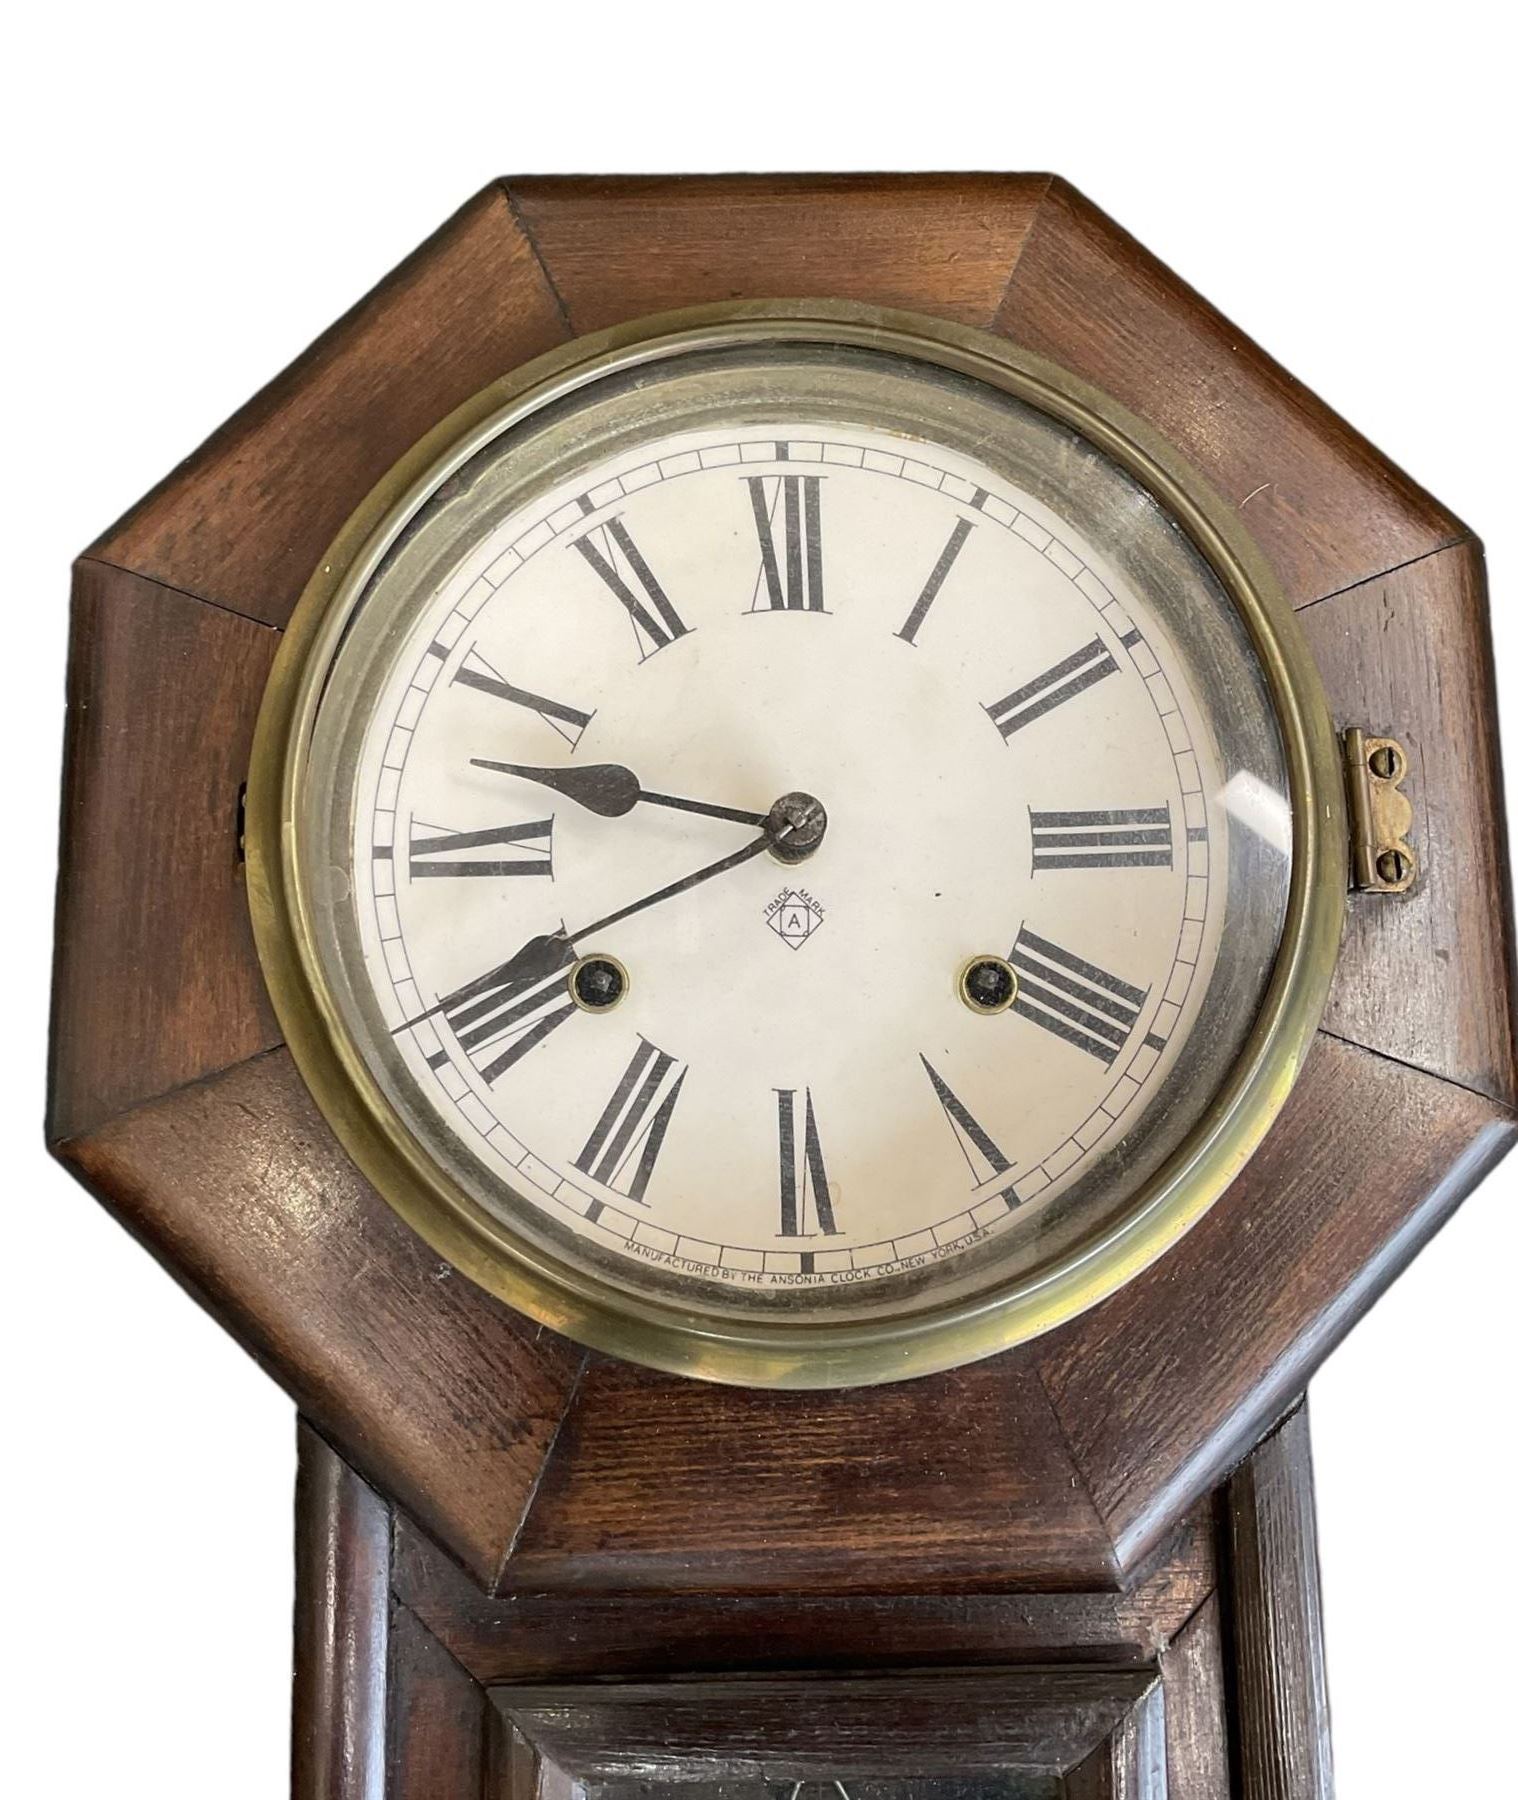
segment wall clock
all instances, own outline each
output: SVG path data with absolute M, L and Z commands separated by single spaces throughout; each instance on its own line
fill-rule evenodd
M 491 186 L 78 563 L 50 1135 L 59 1153 L 286 1384 L 303 1412 L 295 1792 L 304 1796 L 454 1793 L 1326 1794 L 1330 1780 L 1302 1390 L 1315 1364 L 1511 1140 L 1514 1078 L 1511 961 L 1480 552 L 1467 532 L 1082 199 L 1044 176 L 519 181 Z

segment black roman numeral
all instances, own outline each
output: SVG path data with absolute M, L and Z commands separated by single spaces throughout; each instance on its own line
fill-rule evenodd
M 1148 993 L 1023 928 L 1008 958 L 1018 972 L 1019 988 L 1011 1010 L 1109 1066 L 1127 1043 Z
M 593 715 L 560 701 L 517 687 L 504 679 L 475 649 L 470 648 L 452 678 L 455 684 L 469 687 L 536 712 L 550 727 L 574 747 Z M 435 643 L 429 648 L 435 655 L 446 656 L 448 652 L 444 646 Z
M 639 1044 L 573 1166 L 635 1202 L 641 1203 L 675 1110 L 687 1070 L 671 1056 L 644 1038 Z
M 809 1088 L 804 1091 L 804 1138 L 799 1153 L 796 1139 L 795 1090 L 777 1090 L 780 1186 L 780 1236 L 801 1237 L 838 1232 Z
M 954 1138 L 970 1172 L 972 1188 L 977 1190 L 1001 1183 L 993 1189 L 1007 1198 L 1010 1205 L 1015 1203 L 1011 1181 L 1001 1182 L 1013 1166 L 987 1132 L 924 1056 L 919 1057 L 941 1105 Z
M 1030 811 L 1034 871 L 1094 868 L 1173 867 L 1173 851 L 1169 803 L 1156 808 L 1050 812 Z
M 459 1043 L 487 1083 L 493 1083 L 579 1011 L 568 995 L 563 971 L 529 983 L 510 981 L 488 988 L 444 1009 L 443 1016 Z M 435 1061 L 445 1061 L 447 1053 L 441 1051 Z
M 985 709 L 997 725 L 1004 739 L 1116 671 L 1118 667 L 1099 638 L 1095 638 L 1079 650 L 1031 681 Z
M 824 611 L 820 477 L 787 474 L 775 477 L 745 476 L 761 553 L 761 584 L 767 599 L 767 609 Z M 779 512 L 783 544 L 777 548 L 774 519 Z M 761 610 L 758 584 L 750 611 Z
M 687 628 L 620 519 L 614 517 L 573 541 L 576 549 L 625 608 L 633 627 L 641 658 L 645 659 L 687 633 Z
M 409 845 L 409 871 L 412 879 L 435 877 L 487 877 L 552 876 L 552 822 L 551 818 L 474 831 L 454 831 L 413 821 Z M 484 859 L 459 853 L 507 845 L 520 847 L 513 856 Z
M 956 522 L 942 551 L 903 626 L 895 635 L 915 646 L 917 632 L 923 623 L 941 587 L 973 528 L 971 521 L 960 517 Z

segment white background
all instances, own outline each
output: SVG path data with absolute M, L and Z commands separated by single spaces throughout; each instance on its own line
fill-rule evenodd
M 493 173 L 563 170 L 1053 168 L 1071 179 L 1487 538 L 1503 698 L 1518 694 L 1512 482 L 1512 47 L 1500 8 L 1459 0 L 1417 14 L 1373 6 L 852 5 L 463 7 L 145 4 L 27 8 L 9 26 L 3 169 L 7 192 L 3 755 L 4 1129 L 7 1553 L 0 1784 L 10 1795 L 267 1798 L 286 1786 L 293 1418 L 286 1399 L 41 1152 L 46 1001 L 69 559 Z M 1500 1169 L 1333 1358 L 1312 1389 L 1339 1792 L 1348 1799 L 1493 1789 L 1506 1744 L 1513 1577 L 1510 1456 L 1516 1161 Z

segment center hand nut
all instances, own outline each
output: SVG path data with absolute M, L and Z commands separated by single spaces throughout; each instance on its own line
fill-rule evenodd
M 796 791 L 784 795 L 774 803 L 765 817 L 765 829 L 770 838 L 770 853 L 783 863 L 794 864 L 806 860 L 820 845 L 827 829 L 827 814 L 821 802 L 810 794 Z

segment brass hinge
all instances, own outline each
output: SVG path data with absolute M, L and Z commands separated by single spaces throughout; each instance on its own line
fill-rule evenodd
M 1407 839 L 1414 818 L 1411 803 L 1400 787 L 1409 766 L 1403 746 L 1393 738 L 1367 736 L 1360 727 L 1350 727 L 1342 734 L 1350 829 L 1350 886 L 1355 889 L 1385 894 L 1405 893 L 1417 875 L 1417 859 Z

